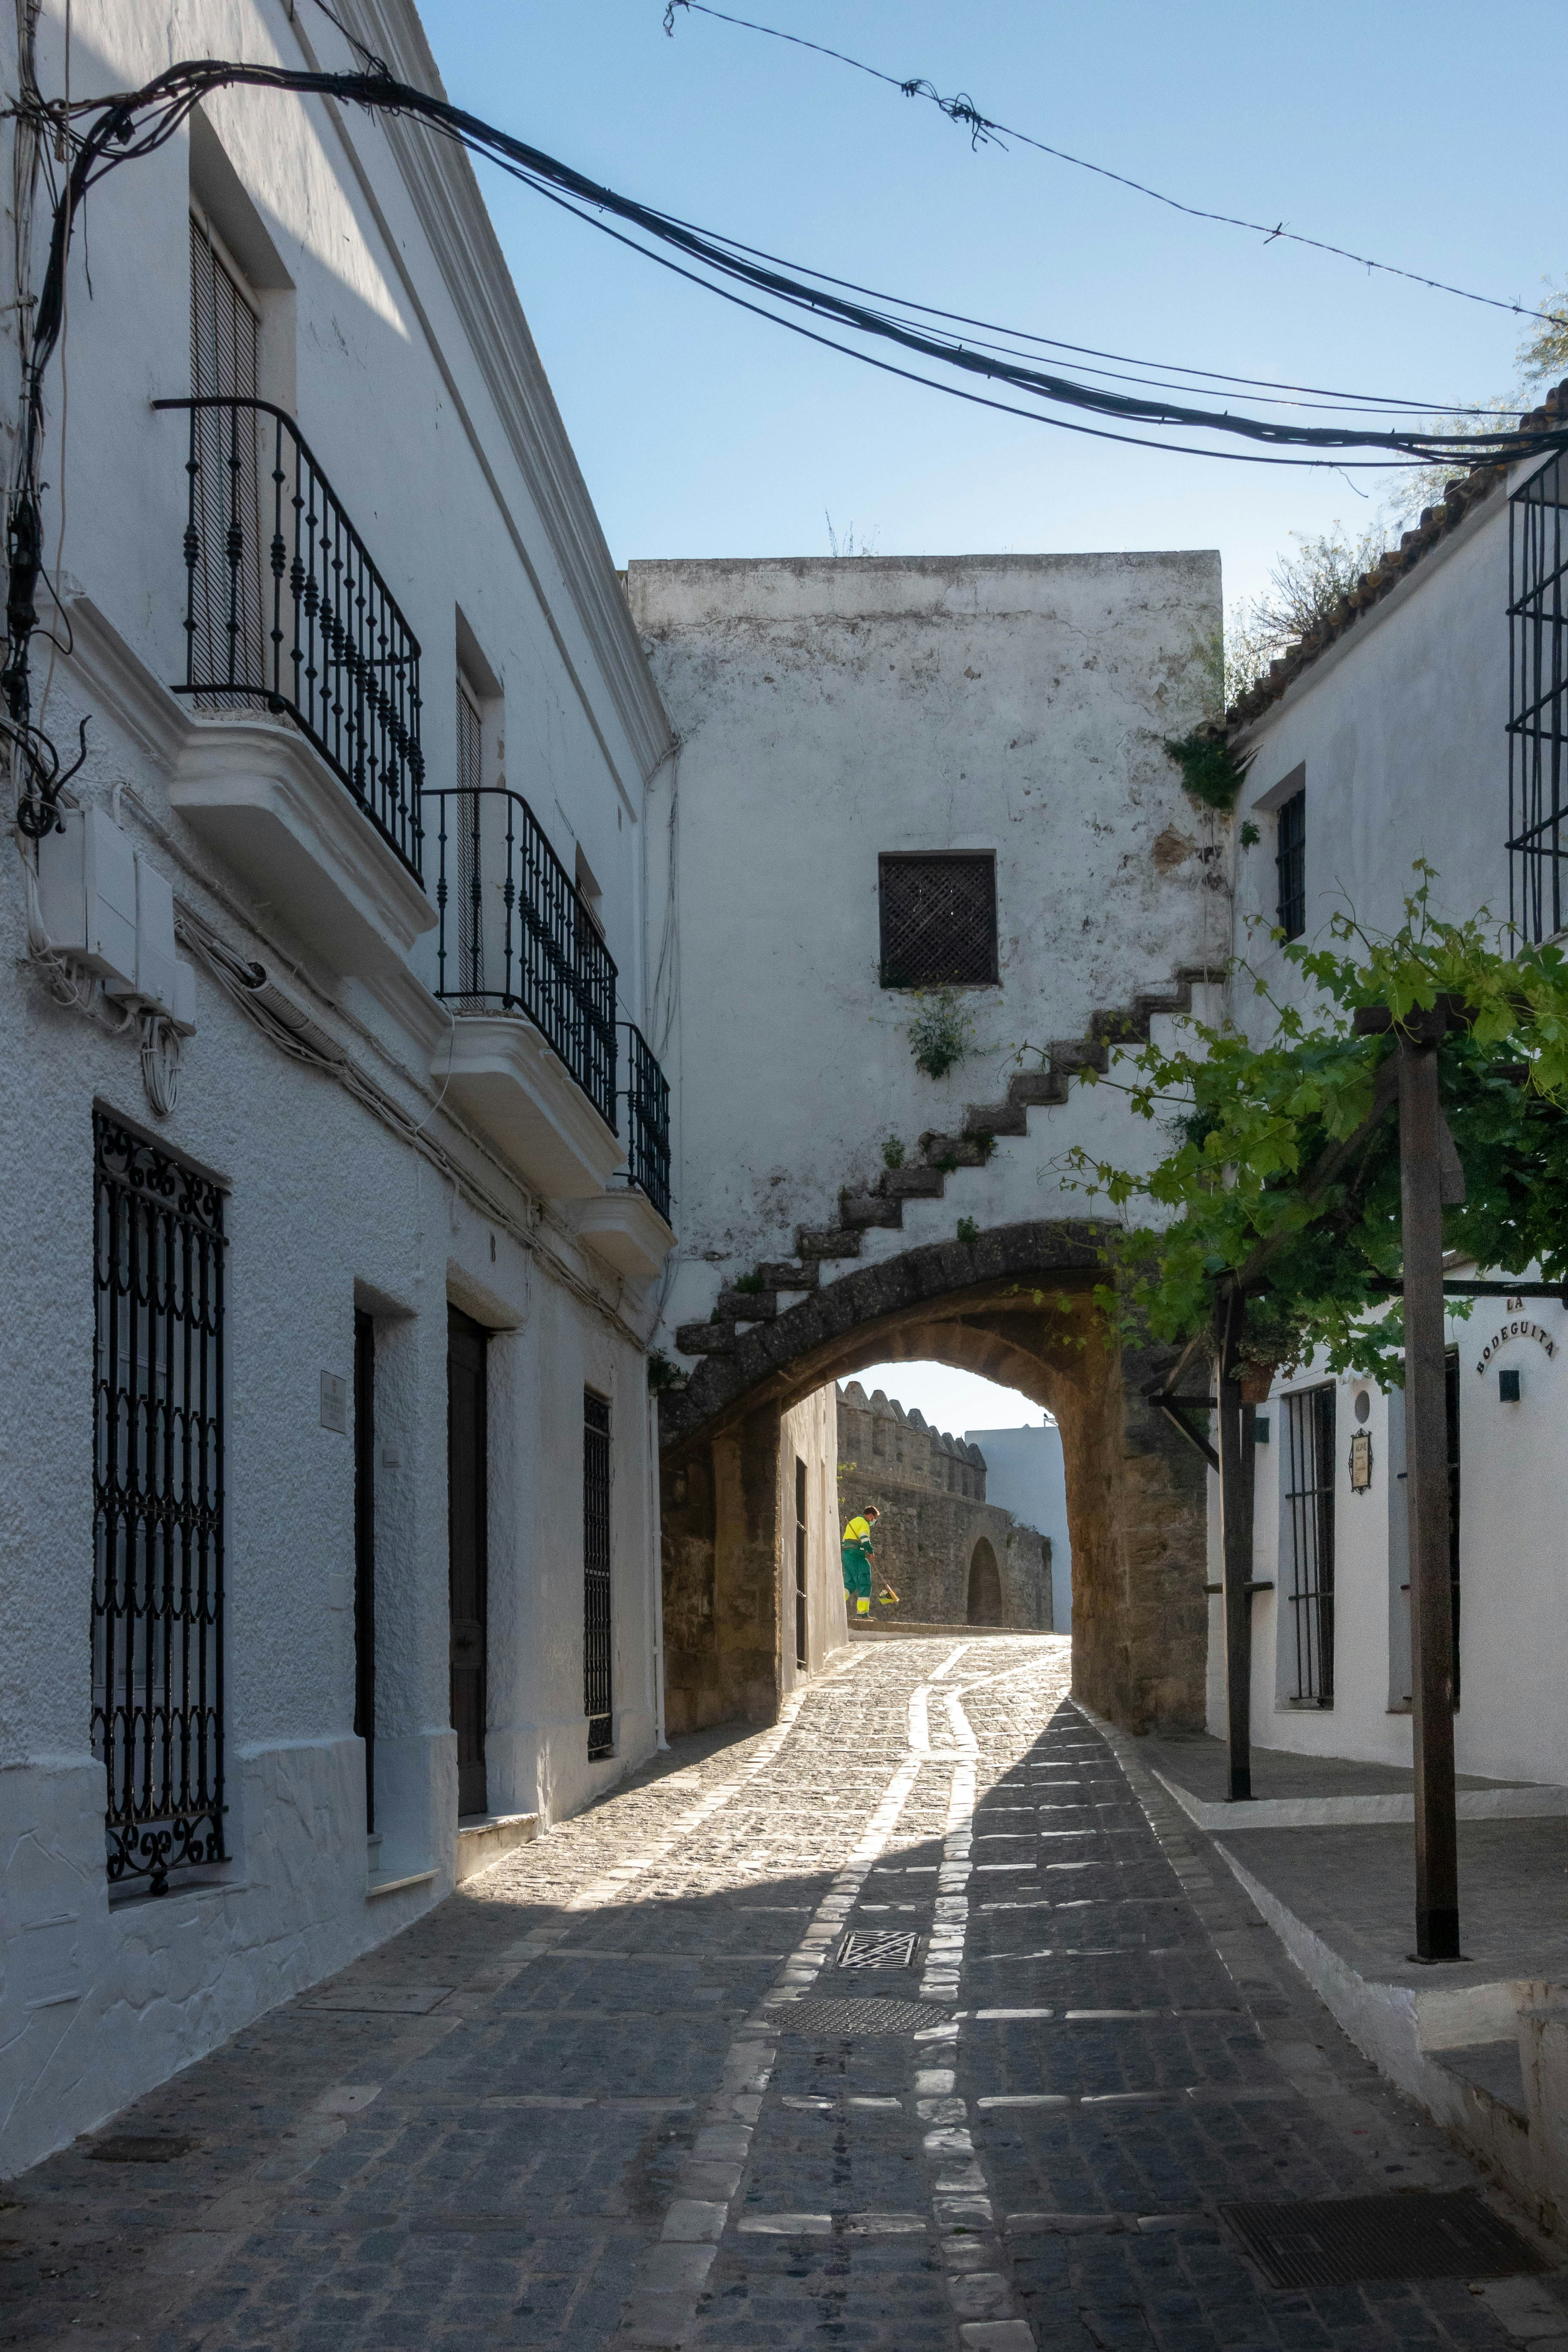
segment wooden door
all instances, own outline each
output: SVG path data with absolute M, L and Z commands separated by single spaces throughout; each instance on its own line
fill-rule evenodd
M 486 1331 L 455 1308 L 448 1307 L 448 1496 L 451 1720 L 458 1738 L 458 1815 L 483 1813 L 488 1810 L 485 1759 L 488 1571 L 487 1507 Z

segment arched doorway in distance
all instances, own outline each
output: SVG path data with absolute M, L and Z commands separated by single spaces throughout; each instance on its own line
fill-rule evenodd
M 981 1537 L 976 1543 L 970 1562 L 967 1601 L 967 1622 L 973 1625 L 1000 1625 L 1003 1622 L 1002 1591 L 999 1569 L 994 1549 L 988 1538 Z

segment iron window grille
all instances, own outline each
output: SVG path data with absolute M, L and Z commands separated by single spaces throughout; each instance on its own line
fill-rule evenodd
M 1304 932 L 1306 907 L 1305 835 L 1306 795 L 1304 786 L 1283 803 L 1277 812 L 1277 924 L 1287 939 L 1295 939 Z
M 614 1755 L 612 1658 L 612 1588 L 610 1504 L 610 1407 L 606 1401 L 584 1390 L 584 1711 L 587 1717 L 588 1758 L 592 1761 Z
M 1294 1701 L 1328 1706 L 1333 1700 L 1334 1636 L 1334 1455 L 1336 1390 L 1331 1381 L 1286 1397 L 1286 1508 L 1294 1647 Z
M 154 409 L 188 411 L 185 677 L 173 690 L 208 709 L 254 705 L 294 721 L 416 880 L 422 873 L 419 645 L 307 443 L 285 411 L 264 400 L 218 394 L 154 401 Z
M 1528 479 L 1510 500 L 1510 782 L 1509 836 L 1511 919 L 1524 940 L 1534 943 L 1552 937 L 1568 924 L 1568 536 L 1564 530 L 1568 475 L 1560 453 Z
M 111 1885 L 145 1878 L 152 1895 L 165 1894 L 171 1871 L 224 1862 L 224 1194 L 217 1183 L 100 1108 L 95 1110 L 95 1419 L 91 1747 L 106 1770 L 107 1870 Z
M 523 797 L 506 787 L 457 787 L 428 790 L 423 797 L 437 803 L 437 994 L 461 1012 L 501 1011 L 522 1013 L 534 1022 L 607 1126 L 616 1133 L 616 968 L 574 883 Z
M 641 1190 L 668 1224 L 670 1218 L 670 1164 L 669 1088 L 660 1066 L 637 1027 L 631 1023 L 621 1024 L 626 1037 L 626 1083 L 623 1096 L 627 1107 L 627 1144 L 628 1182 Z
M 999 974 L 994 856 L 988 853 L 889 853 L 879 856 L 880 984 L 887 989 L 997 983 Z

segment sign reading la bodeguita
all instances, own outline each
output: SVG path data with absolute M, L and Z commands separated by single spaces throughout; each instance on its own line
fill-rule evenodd
M 1507 1339 L 1516 1338 L 1531 1339 L 1541 1345 L 1549 1358 L 1555 1357 L 1557 1342 L 1542 1326 L 1524 1318 L 1520 1318 L 1504 1324 L 1487 1344 L 1475 1368 L 1478 1373 L 1482 1372 L 1492 1357 Z

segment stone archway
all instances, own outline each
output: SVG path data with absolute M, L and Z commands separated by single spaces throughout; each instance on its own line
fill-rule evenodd
M 1087 1223 L 1048 1222 L 995 1228 L 970 1243 L 931 1243 L 846 1274 L 781 1314 L 740 1331 L 729 1351 L 705 1360 L 686 1387 L 661 1398 L 667 1724 L 677 1732 L 733 1718 L 772 1721 L 794 1674 L 794 1637 L 786 1635 L 778 1466 L 781 1415 L 815 1389 L 879 1361 L 936 1359 L 1017 1390 L 1054 1413 L 1061 1428 L 1073 1548 L 1075 1691 L 1129 1730 L 1202 1727 L 1207 1632 L 1205 1474 L 1198 1457 L 1144 1400 L 1169 1365 L 1166 1351 L 1126 1352 L 1108 1332 L 1091 1295 L 1100 1274 L 1100 1229 Z
M 966 1622 L 972 1625 L 999 1626 L 1005 1622 L 1001 1575 L 994 1550 L 988 1538 L 982 1537 L 976 1542 L 970 1560 L 967 1588 Z

